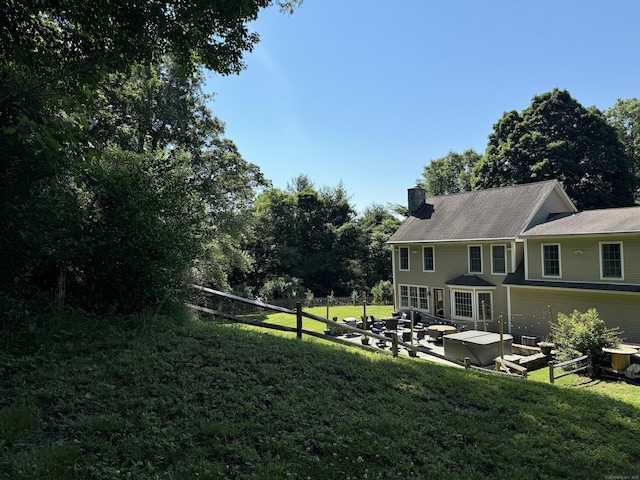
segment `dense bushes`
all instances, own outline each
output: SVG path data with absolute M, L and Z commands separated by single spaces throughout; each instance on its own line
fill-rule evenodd
M 617 346 L 620 342 L 618 328 L 607 328 L 595 309 L 591 309 L 584 313 L 575 310 L 570 316 L 559 312 L 556 323 L 551 322 L 551 330 L 557 353 L 557 360 L 562 361 L 569 360 L 583 355 L 590 354 L 593 366 L 593 374 L 597 375 L 601 372 L 602 358 L 602 348 Z

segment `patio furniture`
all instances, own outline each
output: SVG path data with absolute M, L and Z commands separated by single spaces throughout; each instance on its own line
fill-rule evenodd
M 399 319 L 394 317 L 391 317 L 383 319 L 385 326 L 387 330 L 397 330 L 398 326 Z
M 636 348 L 624 346 L 620 346 L 616 348 L 610 347 L 606 347 L 601 350 L 604 352 L 610 354 L 611 360 L 611 365 L 612 369 L 616 372 L 621 372 L 625 370 L 631 363 L 630 359 L 631 355 L 638 353 L 638 349 Z
M 443 336 L 448 334 L 455 333 L 457 330 L 455 326 L 449 325 L 442 325 L 436 324 L 438 325 L 431 325 L 427 327 L 427 331 L 429 335 L 429 339 L 435 341 L 442 340 Z

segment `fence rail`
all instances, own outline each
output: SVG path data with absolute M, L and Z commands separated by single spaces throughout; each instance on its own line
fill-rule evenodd
M 563 377 L 567 375 L 574 374 L 580 372 L 589 370 L 591 367 L 591 358 L 589 354 L 570 360 L 558 363 L 552 362 L 554 361 L 549 362 L 549 375 L 550 383 L 554 383 L 555 379 Z M 557 368 L 563 368 L 582 363 L 583 362 L 585 363 L 579 367 L 567 370 L 560 374 L 556 375 L 554 371 L 556 367 Z
M 398 339 L 397 332 L 392 334 L 391 338 L 349 325 L 306 312 L 302 311 L 301 302 L 297 303 L 295 310 L 266 303 L 259 300 L 253 300 L 201 286 L 190 285 L 206 294 L 268 310 L 296 315 L 296 328 L 266 323 L 240 317 L 232 313 L 192 304 L 186 306 L 200 312 L 224 318 L 240 323 L 283 331 L 296 333 L 297 338 L 301 338 L 303 333 L 312 336 L 351 346 L 357 345 L 350 341 L 308 330 L 302 329 L 302 317 L 308 318 L 325 323 L 329 327 L 333 326 L 342 330 L 350 331 L 381 342 L 391 342 L 391 352 L 394 357 L 398 357 L 399 347 L 405 348 L 411 356 L 416 356 L 418 352 L 461 365 L 464 363 L 447 358 L 435 352 L 431 352 Z M 363 348 L 372 348 L 364 345 Z

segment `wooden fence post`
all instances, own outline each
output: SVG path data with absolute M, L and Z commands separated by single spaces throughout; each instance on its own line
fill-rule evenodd
M 555 379 L 554 376 L 554 363 L 555 362 L 552 361 L 548 362 L 549 368 L 549 379 L 551 384 L 553 384 Z
M 296 331 L 297 338 L 300 339 L 302 338 L 302 307 L 300 302 L 296 302 L 296 318 L 297 322 Z
M 392 351 L 393 357 L 398 357 L 398 336 L 396 332 L 395 331 L 392 335 Z

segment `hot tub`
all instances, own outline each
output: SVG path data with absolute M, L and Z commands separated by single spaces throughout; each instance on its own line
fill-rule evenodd
M 472 330 L 443 336 L 444 338 L 444 356 L 455 360 L 464 361 L 465 356 L 469 358 L 472 364 L 481 366 L 490 365 L 494 363 L 495 358 L 500 356 L 500 334 L 491 332 Z M 508 334 L 503 334 L 504 355 L 511 355 L 513 339 L 512 335 Z

